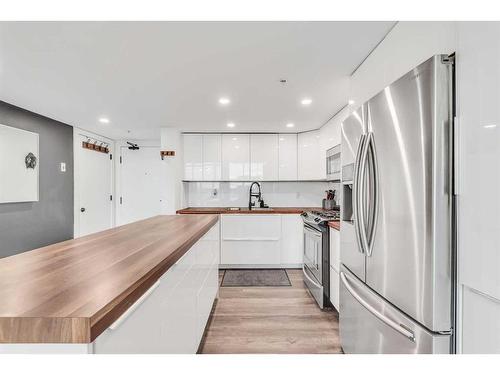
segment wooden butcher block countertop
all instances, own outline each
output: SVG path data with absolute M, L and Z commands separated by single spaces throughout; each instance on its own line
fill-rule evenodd
M 329 221 L 328 224 L 330 227 L 335 229 L 339 231 L 340 231 L 340 221 L 336 220 L 334 221 Z
M 218 220 L 218 215 L 175 215 L 171 216 L 159 216 L 76 239 L 63 242 L 9 257 L 0 259 L 0 343 L 90 343 L 116 320 L 210 229 Z
M 241 207 L 237 210 L 232 210 L 227 207 L 191 207 L 183 209 L 177 211 L 178 214 L 300 214 L 306 211 L 321 211 L 323 208 L 315 207 L 273 207 L 269 209 L 261 210 L 257 209 L 249 210 L 248 207 Z

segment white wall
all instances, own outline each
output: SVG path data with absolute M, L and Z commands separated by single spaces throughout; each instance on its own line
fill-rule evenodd
M 390 84 L 409 71 L 435 54 L 450 53 L 455 52 L 457 43 L 456 22 L 399 22 L 367 59 L 363 63 L 351 78 L 350 91 L 350 99 L 355 101 L 354 107 L 358 106 L 376 94 L 385 87 Z
M 459 22 L 458 28 L 457 75 L 457 86 L 459 141 L 459 183 L 458 196 L 459 202 L 458 229 L 459 295 L 461 299 L 461 315 L 462 349 L 464 353 L 500 353 L 500 200 L 498 196 L 500 187 L 500 22 Z
M 165 151 L 175 151 L 177 155 L 170 157 L 165 157 L 162 164 L 163 168 L 164 182 L 165 186 L 161 190 L 166 193 L 162 200 L 163 206 L 162 209 L 162 213 L 168 215 L 175 214 L 176 210 L 183 208 L 183 187 L 182 183 L 183 175 L 183 162 L 182 139 L 180 129 L 170 128 L 161 128 L 161 149 Z

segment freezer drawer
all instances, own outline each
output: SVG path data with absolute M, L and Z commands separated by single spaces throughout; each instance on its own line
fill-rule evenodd
M 415 354 L 449 354 L 451 349 L 451 335 L 444 335 L 431 332 L 421 326 L 398 310 L 370 289 L 342 265 L 340 276 L 340 328 L 341 344 L 345 353 L 361 353 L 365 354 L 374 353 Z

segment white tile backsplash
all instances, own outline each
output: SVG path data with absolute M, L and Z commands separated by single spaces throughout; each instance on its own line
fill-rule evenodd
M 323 199 L 326 195 L 325 191 L 329 189 L 335 189 L 339 193 L 339 184 L 328 182 L 261 182 L 262 193 L 265 203 L 272 207 L 320 207 Z M 186 207 L 244 207 L 248 206 L 250 182 L 184 182 L 184 194 Z

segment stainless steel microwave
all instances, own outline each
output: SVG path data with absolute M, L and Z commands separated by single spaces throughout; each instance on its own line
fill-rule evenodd
M 326 151 L 326 176 L 327 180 L 340 180 L 341 176 L 341 146 L 340 144 L 331 148 Z

